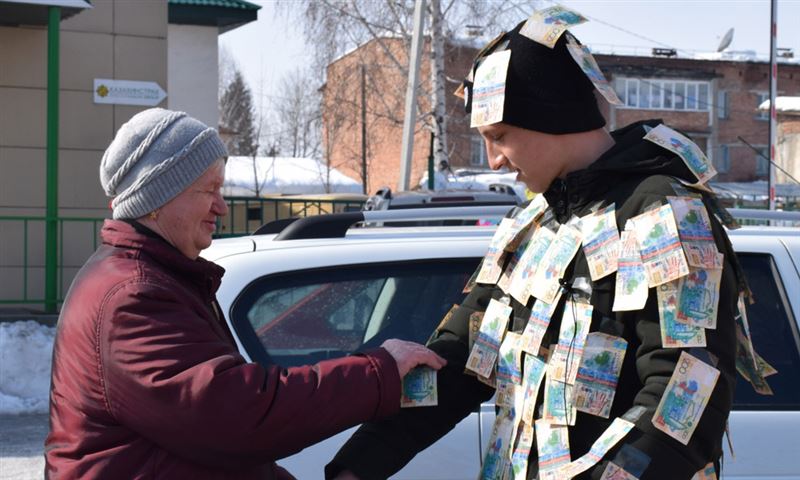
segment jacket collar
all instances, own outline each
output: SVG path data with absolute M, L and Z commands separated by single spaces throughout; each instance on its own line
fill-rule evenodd
M 213 295 L 218 289 L 225 270 L 214 263 L 199 257 L 194 260 L 187 257 L 157 234 L 151 230 L 137 222 L 106 219 L 101 232 L 103 243 L 114 247 L 138 250 L 166 269 L 193 284 L 208 294 Z
M 695 181 L 691 172 L 682 160 L 673 153 L 651 142 L 643 140 L 648 130 L 662 123 L 660 119 L 636 122 L 618 130 L 610 132 L 615 144 L 587 168 L 570 173 L 563 179 L 557 177 L 543 195 L 553 210 L 559 222 L 566 222 L 572 214 L 582 210 L 591 202 L 599 198 L 621 179 L 629 176 L 666 175 Z

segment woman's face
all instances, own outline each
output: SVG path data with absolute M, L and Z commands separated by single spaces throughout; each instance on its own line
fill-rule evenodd
M 159 209 L 155 222 L 161 235 L 186 256 L 192 259 L 196 259 L 202 250 L 210 246 L 218 217 L 222 217 L 227 214 L 228 208 L 222 196 L 221 189 L 223 184 L 225 164 L 223 158 L 219 158 L 208 170 L 185 190 Z

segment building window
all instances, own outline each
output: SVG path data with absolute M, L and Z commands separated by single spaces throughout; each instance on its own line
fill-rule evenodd
M 724 90 L 717 91 L 717 117 L 720 119 L 728 119 L 728 92 Z
M 714 166 L 716 170 L 720 173 L 726 173 L 730 171 L 730 158 L 729 145 L 723 144 L 718 147 L 717 155 L 714 155 Z
M 471 145 L 470 154 L 470 166 L 488 166 L 485 146 L 482 137 L 478 136 L 472 136 L 470 144 Z
M 710 107 L 709 96 L 710 86 L 709 82 L 679 80 L 673 81 L 669 80 L 629 78 L 619 77 L 615 81 L 615 90 L 625 106 L 629 108 L 661 110 L 700 111 L 708 111 Z
M 759 110 L 760 105 L 765 101 L 769 100 L 770 98 L 769 92 L 755 92 L 757 102 L 755 107 L 757 112 L 756 119 L 765 121 L 769 120 L 769 110 L 765 111 Z
M 755 174 L 758 176 L 764 176 L 768 175 L 769 171 L 769 147 L 762 147 L 758 148 L 757 147 L 758 153 L 756 156 L 756 170 Z

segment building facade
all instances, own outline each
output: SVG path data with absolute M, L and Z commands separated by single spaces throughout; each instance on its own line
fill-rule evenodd
M 707 154 L 720 174 L 714 180 L 722 182 L 743 182 L 766 179 L 768 162 L 760 154 L 767 154 L 769 121 L 767 115 L 757 109 L 769 93 L 769 63 L 753 59 L 697 59 L 657 56 L 598 55 L 596 59 L 623 102 L 621 106 L 610 105 L 600 97 L 601 109 L 611 130 L 639 120 L 657 118 L 690 135 Z M 392 105 L 397 114 L 392 121 L 386 121 L 386 116 L 366 116 L 367 142 L 372 144 L 367 153 L 368 193 L 385 186 L 396 188 L 399 179 L 402 118 L 406 79 L 396 67 L 392 71 L 376 79 L 378 87 L 367 87 L 364 103 L 368 106 L 376 104 Z M 340 165 L 354 164 L 360 157 L 360 99 L 353 73 L 360 64 L 386 66 L 385 43 L 399 50 L 404 48 L 401 39 L 372 40 L 334 62 L 328 67 L 327 90 L 333 85 L 343 85 L 353 104 L 342 109 L 344 103 L 327 100 L 323 110 L 324 128 L 327 128 L 332 104 L 337 106 L 340 115 L 351 120 L 338 120 L 351 126 L 349 133 L 331 144 L 330 157 Z M 460 98 L 450 95 L 467 72 L 478 49 L 470 42 L 450 42 L 446 44 L 445 64 L 446 78 L 453 80 L 447 83 L 447 128 L 451 168 L 489 169 L 483 143 L 475 130 L 469 128 L 469 118 L 464 113 Z M 415 138 L 411 182 L 414 186 L 427 170 L 430 132 L 418 121 Z M 800 95 L 800 62 L 783 58 L 778 68 L 778 95 Z M 422 62 L 422 91 L 430 90 L 429 62 Z M 421 112 L 431 104 L 426 95 L 417 101 Z M 360 167 L 345 172 L 359 179 Z M 396 57 L 407 65 L 407 56 L 400 50 Z
M 94 79 L 106 79 L 156 82 L 168 95 L 157 106 L 185 111 L 214 127 L 218 124 L 217 74 L 217 37 L 221 32 L 256 19 L 257 6 L 238 0 L 220 0 L 207 7 L 200 0 L 93 0 L 87 9 L 74 11 L 60 22 L 60 62 L 58 167 L 59 267 L 58 297 L 62 299 L 76 272 L 95 248 L 101 219 L 109 216 L 108 200 L 99 184 L 98 170 L 102 155 L 118 128 L 135 114 L 149 107 L 98 103 L 94 102 Z M 0 101 L 0 234 L 0 303 L 39 304 L 43 297 L 45 268 L 44 223 L 46 191 L 47 59 L 48 31 L 38 15 L 46 2 L 0 2 Z

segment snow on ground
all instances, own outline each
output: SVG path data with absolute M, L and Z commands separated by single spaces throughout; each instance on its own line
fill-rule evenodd
M 49 393 L 52 348 L 56 329 L 28 320 L 29 321 L 6 322 L 0 323 L 0 414 L 48 413 Z

